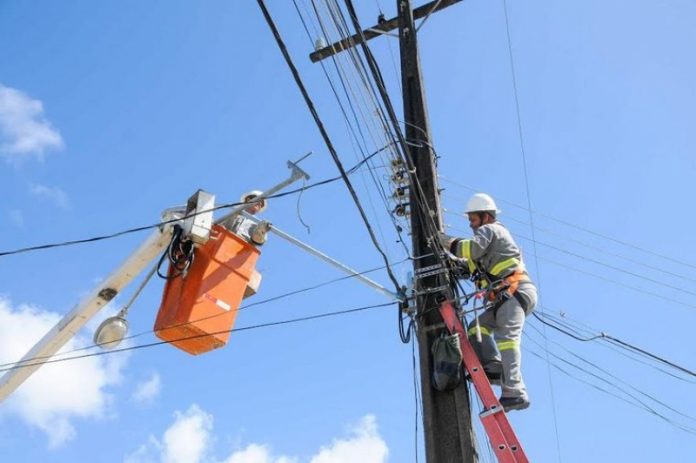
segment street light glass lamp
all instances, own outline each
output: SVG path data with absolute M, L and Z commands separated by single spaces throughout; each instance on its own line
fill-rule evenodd
M 103 348 L 109 350 L 116 348 L 121 342 L 125 336 L 128 330 L 128 322 L 120 313 L 118 315 L 105 319 L 99 326 L 95 332 L 94 337 L 94 343 Z

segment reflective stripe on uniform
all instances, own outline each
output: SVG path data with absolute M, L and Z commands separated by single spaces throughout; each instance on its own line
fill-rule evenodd
M 511 340 L 502 340 L 500 341 L 496 341 L 497 346 L 499 351 L 512 350 L 517 349 L 519 346 L 519 341 Z
M 476 269 L 476 265 L 474 261 L 471 256 L 471 246 L 472 240 L 462 240 L 459 244 L 459 257 L 466 259 L 468 268 L 470 273 L 473 273 Z
M 480 328 L 480 331 L 482 335 L 492 336 L 492 331 L 486 327 L 481 325 L 476 326 L 475 324 L 475 326 L 471 326 L 468 330 L 468 335 L 471 336 L 476 336 L 477 332 L 477 328 Z
M 492 267 L 489 271 L 492 275 L 496 276 L 500 276 L 504 272 L 509 269 L 521 266 L 521 262 L 518 258 L 512 257 L 499 262 Z

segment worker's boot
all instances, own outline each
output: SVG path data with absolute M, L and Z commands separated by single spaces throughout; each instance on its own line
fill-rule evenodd
M 530 402 L 527 398 L 523 397 L 500 397 L 499 401 L 501 405 L 504 409 L 506 413 L 513 410 L 522 410 L 527 408 L 530 406 Z
M 497 360 L 493 360 L 486 362 L 483 366 L 484 371 L 489 381 L 493 385 L 500 385 L 502 376 L 502 363 Z

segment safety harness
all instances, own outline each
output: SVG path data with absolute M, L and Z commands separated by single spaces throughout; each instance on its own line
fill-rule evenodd
M 521 258 L 511 257 L 494 264 L 488 272 L 483 267 L 480 262 L 475 261 L 471 255 L 471 240 L 457 240 L 451 245 L 455 255 L 460 255 L 466 259 L 471 278 L 478 289 L 485 290 L 485 299 L 494 304 L 492 308 L 494 315 L 503 304 L 513 296 L 527 313 L 529 303 L 517 291 L 520 283 L 530 281 Z

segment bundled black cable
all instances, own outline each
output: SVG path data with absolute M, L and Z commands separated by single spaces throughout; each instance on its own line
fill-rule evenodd
M 180 225 L 175 225 L 172 239 L 158 262 L 157 271 L 158 276 L 167 280 L 171 280 L 186 274 L 194 260 L 195 254 L 194 243 L 189 239 L 182 238 L 183 234 L 183 229 Z M 170 264 L 170 268 L 166 275 L 161 272 L 161 267 L 164 261 L 166 257 Z

